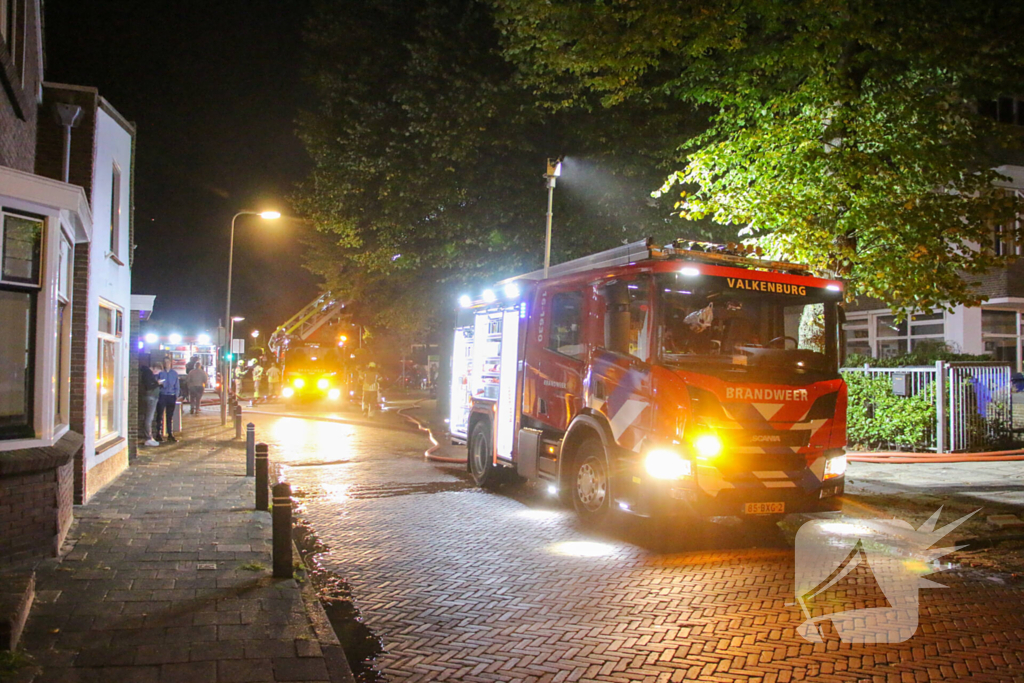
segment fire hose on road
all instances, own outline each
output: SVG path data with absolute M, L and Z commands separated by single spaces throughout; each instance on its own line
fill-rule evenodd
M 1018 461 L 1024 460 L 1024 449 L 975 453 L 944 454 L 907 452 L 867 452 L 863 453 L 847 452 L 847 461 L 881 464 L 954 463 L 979 462 Z
M 415 402 L 413 405 L 399 410 L 398 414 L 414 423 L 420 431 L 426 432 L 432 445 L 424 453 L 424 457 L 429 460 L 437 462 L 459 464 L 466 464 L 467 458 L 451 458 L 434 454 L 434 452 L 440 448 L 440 444 L 434 435 L 432 430 L 417 418 L 413 416 L 406 414 L 405 411 L 419 408 L 422 400 Z

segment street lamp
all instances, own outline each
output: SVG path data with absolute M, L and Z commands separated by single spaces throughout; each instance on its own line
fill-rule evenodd
M 250 335 L 255 339 L 259 339 L 257 338 L 261 335 L 260 334 L 259 330 L 253 330 Z
M 281 218 L 281 214 L 276 211 L 265 211 L 261 212 L 251 211 L 241 211 L 232 216 L 229 246 L 229 259 L 225 315 L 225 321 L 231 321 L 231 300 L 232 286 L 233 252 L 235 225 L 237 218 L 244 215 L 256 215 L 265 220 L 273 220 Z M 226 384 L 230 368 L 225 360 L 222 380 L 224 384 L 221 394 L 221 424 L 226 426 L 227 416 L 227 397 Z
M 553 191 L 556 185 L 556 180 L 561 174 L 562 157 L 553 159 L 547 159 L 547 168 L 545 176 L 548 193 L 548 201 L 546 217 L 546 229 L 544 271 L 543 277 L 547 280 L 550 264 L 551 236 L 552 227 L 553 205 Z

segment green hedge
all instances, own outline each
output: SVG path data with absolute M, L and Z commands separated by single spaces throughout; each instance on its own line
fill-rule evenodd
M 862 367 L 866 364 L 871 367 L 888 368 L 934 365 L 937 361 L 956 362 L 987 362 L 992 360 L 990 356 L 986 354 L 979 355 L 955 353 L 949 350 L 945 343 L 920 343 L 914 352 L 893 357 L 877 359 L 859 354 L 849 354 L 844 361 L 844 367 Z
M 888 376 L 871 377 L 863 373 L 849 372 L 843 374 L 848 388 L 847 434 L 850 446 L 861 449 L 876 449 L 923 450 L 934 446 L 931 442 L 935 418 L 934 404 L 932 398 L 923 393 L 908 397 L 898 397 L 892 393 L 892 378 Z

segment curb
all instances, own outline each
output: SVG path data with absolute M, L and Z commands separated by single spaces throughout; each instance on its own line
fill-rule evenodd
M 330 678 L 331 683 L 355 683 L 355 679 L 347 660 L 345 653 L 309 578 L 308 572 L 303 567 L 300 585 L 301 596 L 307 616 L 321 648 Z M 302 558 L 293 540 L 292 547 L 293 557 Z

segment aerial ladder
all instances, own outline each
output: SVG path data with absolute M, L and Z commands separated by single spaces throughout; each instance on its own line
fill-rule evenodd
M 268 342 L 271 351 L 280 356 L 286 346 L 293 341 L 305 341 L 325 324 L 340 316 L 347 302 L 329 291 L 321 294 L 274 331 Z

